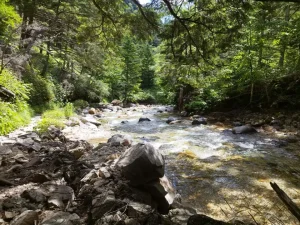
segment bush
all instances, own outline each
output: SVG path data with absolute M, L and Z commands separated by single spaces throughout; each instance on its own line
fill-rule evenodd
M 35 130 L 39 133 L 44 133 L 48 131 L 48 129 L 51 125 L 61 129 L 65 127 L 64 122 L 64 121 L 66 118 L 70 118 L 74 113 L 74 108 L 72 103 L 67 103 L 65 107 L 63 108 L 58 108 L 50 110 L 45 111 L 42 115 L 42 119 L 37 125 L 35 128 Z
M 0 99 L 0 135 L 5 135 L 21 126 L 25 125 L 29 123 L 31 118 L 32 112 L 26 101 L 29 97 L 28 94 L 30 90 L 30 86 L 25 84 L 13 76 L 11 72 L 7 70 L 3 70 L 0 76 L 0 85 L 1 85 L 14 93 L 15 95 L 13 102 L 5 102 Z
M 136 94 L 134 94 L 130 99 L 129 97 L 129 101 L 148 104 L 153 104 L 157 101 L 156 100 L 153 94 L 148 91 L 141 91 Z
M 67 103 L 65 107 L 64 108 L 64 113 L 66 118 L 70 118 L 74 113 L 74 108 L 72 103 Z
M 185 106 L 186 110 L 189 112 L 205 111 L 206 110 L 208 106 L 206 102 L 202 100 L 198 100 L 196 101 L 192 101 Z
M 29 123 L 31 118 L 32 112 L 26 102 L 20 102 L 12 103 L 4 102 L 0 101 L 0 135 L 4 135 L 16 129 Z
M 42 120 L 38 122 L 37 126 L 34 129 L 39 133 L 43 133 L 47 132 L 49 126 L 53 125 L 54 126 L 58 128 L 63 128 L 65 127 L 64 123 L 64 119 L 66 118 L 64 109 L 59 108 L 57 109 L 49 110 L 44 112 L 42 115 Z
M 33 88 L 31 89 L 29 103 L 33 106 L 37 106 L 37 108 L 41 107 L 42 106 L 47 109 L 47 106 L 49 106 L 54 103 L 55 99 L 54 88 L 54 84 L 49 80 L 40 76 L 35 74 L 32 72 L 27 71 L 25 75 L 23 77 L 24 82 L 31 84 Z
M 89 106 L 89 103 L 87 101 L 80 99 L 79 99 L 75 101 L 74 100 L 73 105 L 75 109 L 80 109 L 78 108 L 82 109 L 85 108 Z

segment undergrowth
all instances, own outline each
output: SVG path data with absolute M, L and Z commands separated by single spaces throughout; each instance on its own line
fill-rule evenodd
M 0 76 L 0 85 L 4 87 L 15 94 L 14 98 L 5 101 L 0 98 L 0 135 L 4 135 L 16 129 L 29 123 L 32 115 L 32 111 L 28 105 L 26 101 L 28 100 L 29 96 L 30 89 L 30 85 L 25 84 L 13 76 L 12 72 L 8 70 L 3 70 Z
M 49 127 L 51 126 L 55 126 L 56 128 L 63 129 L 65 126 L 64 121 L 74 115 L 74 108 L 72 103 L 67 103 L 65 107 L 63 108 L 58 108 L 50 110 L 45 111 L 42 115 L 42 117 L 41 122 L 40 120 L 35 128 L 35 130 L 39 133 L 43 133 L 47 132 Z

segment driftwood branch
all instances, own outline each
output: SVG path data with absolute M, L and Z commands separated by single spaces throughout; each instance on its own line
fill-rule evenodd
M 299 207 L 295 204 L 283 190 L 279 188 L 279 186 L 274 182 L 275 183 L 270 182 L 270 184 L 273 189 L 277 194 L 278 196 L 287 207 L 289 210 L 298 220 L 300 223 L 300 211 Z

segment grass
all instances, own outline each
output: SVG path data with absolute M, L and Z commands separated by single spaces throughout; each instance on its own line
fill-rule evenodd
M 50 110 L 45 111 L 42 115 L 42 119 L 39 122 L 35 128 L 35 130 L 39 133 L 45 133 L 47 132 L 49 127 L 52 126 L 54 126 L 60 129 L 63 129 L 65 126 L 64 121 L 74 115 L 74 111 L 73 104 L 68 102 L 64 108 L 58 108 Z
M 0 101 L 0 135 L 5 135 L 22 126 L 27 125 L 30 121 L 32 115 L 32 111 L 31 110 L 27 104 L 23 102 L 21 103 L 16 103 L 16 104 L 5 102 Z

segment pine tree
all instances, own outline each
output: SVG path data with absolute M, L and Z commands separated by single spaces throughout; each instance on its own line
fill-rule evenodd
M 132 39 L 128 37 L 126 37 L 123 42 L 122 50 L 121 55 L 122 55 L 123 67 L 122 76 L 121 80 L 123 89 L 124 104 L 126 105 L 130 97 L 139 90 L 140 82 L 141 82 L 140 75 L 140 64 L 136 48 L 134 43 Z
M 142 50 L 142 54 L 141 73 L 142 79 L 141 88 L 144 89 L 149 89 L 153 87 L 154 85 L 154 69 L 153 71 L 154 61 L 153 56 L 151 50 L 151 48 L 148 43 L 147 45 L 143 46 Z

